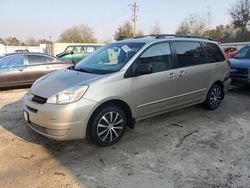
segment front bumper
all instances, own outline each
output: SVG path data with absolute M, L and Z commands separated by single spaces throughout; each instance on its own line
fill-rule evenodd
M 232 83 L 232 85 L 239 85 L 246 84 L 250 84 L 250 78 L 245 78 L 235 77 L 231 77 Z
M 26 94 L 23 99 L 23 105 L 24 113 L 28 113 L 28 118 L 27 122 L 30 128 L 31 128 L 38 133 L 52 139 L 59 140 L 69 140 L 85 138 L 86 136 L 86 128 L 90 117 L 97 103 L 93 101 L 83 98 L 76 102 L 70 104 L 64 105 L 59 105 L 44 103 L 46 104 L 39 104 L 31 100 L 31 98 Z

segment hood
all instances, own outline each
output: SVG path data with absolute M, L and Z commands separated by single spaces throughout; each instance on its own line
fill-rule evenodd
M 66 69 L 64 70 L 55 72 L 45 76 L 41 78 L 36 82 L 38 83 L 33 84 L 31 88 L 31 93 L 45 98 L 48 98 L 56 94 L 61 91 L 65 90 L 71 87 L 78 85 L 87 85 L 91 82 L 106 76 L 107 75 L 101 75 L 93 74 Z
M 236 68 L 246 68 L 250 69 L 250 59 L 244 59 L 230 58 L 229 60 L 231 63 L 231 67 Z

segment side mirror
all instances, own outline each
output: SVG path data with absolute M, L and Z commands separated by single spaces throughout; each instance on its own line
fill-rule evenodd
M 151 64 L 138 64 L 135 69 L 134 71 L 134 75 L 136 76 L 149 74 L 153 73 L 153 68 Z
M 74 51 L 71 51 L 70 54 L 73 55 L 74 53 Z

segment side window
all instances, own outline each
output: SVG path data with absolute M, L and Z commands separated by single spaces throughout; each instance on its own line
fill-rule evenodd
M 84 50 L 82 46 L 75 46 L 73 50 L 74 53 L 84 53 Z
M 9 55 L 11 56 L 4 57 L 0 59 L 0 69 L 8 69 L 17 68 L 24 67 L 24 56 L 22 55 Z
M 169 43 L 161 43 L 150 47 L 141 55 L 137 62 L 140 64 L 151 64 L 153 68 L 153 73 L 158 72 L 165 71 L 171 69 L 172 61 L 172 55 Z
M 204 47 L 207 53 L 208 58 L 208 62 L 210 63 L 224 61 L 225 59 L 224 55 L 223 54 L 218 46 L 219 45 L 217 45 L 213 43 L 204 42 Z
M 176 51 L 177 59 L 178 63 L 178 67 L 185 67 L 192 66 L 206 63 L 205 54 L 200 43 L 199 42 L 185 41 L 176 41 L 172 43 L 174 44 Z
M 54 59 L 50 57 L 38 55 L 28 55 L 28 63 L 31 64 L 39 64 L 48 63 L 54 61 Z
M 95 51 L 95 47 L 89 46 L 87 47 L 85 47 L 85 52 L 89 54 L 94 52 Z

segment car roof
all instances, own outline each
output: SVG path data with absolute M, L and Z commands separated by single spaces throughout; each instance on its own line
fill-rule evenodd
M 163 34 L 162 34 L 158 35 L 148 35 L 140 37 L 128 39 L 121 40 L 119 41 L 115 41 L 118 43 L 151 43 L 161 41 L 176 40 L 193 41 L 202 41 L 215 43 L 219 44 L 218 43 L 217 41 L 207 37 L 200 36 L 182 35 Z
M 66 47 L 93 47 L 98 46 L 96 47 L 103 46 L 103 44 L 82 44 L 76 45 L 78 44 L 74 45 L 69 45 Z
M 39 55 L 50 56 L 55 58 L 57 58 L 53 56 L 48 54 L 36 52 L 15 52 L 13 53 L 8 53 L 3 55 L 2 57 L 4 57 L 12 55 Z

